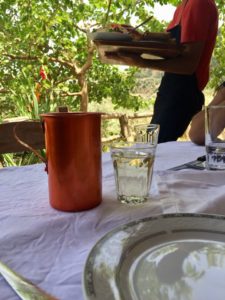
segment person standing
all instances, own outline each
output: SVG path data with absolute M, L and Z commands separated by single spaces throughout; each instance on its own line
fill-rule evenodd
M 150 60 L 144 59 L 138 54 L 131 53 L 124 51 L 119 51 L 109 56 L 131 66 L 135 66 L 143 68 L 153 68 L 164 72 L 157 94 L 151 123 L 160 124 L 159 143 L 177 140 L 185 131 L 194 115 L 201 110 L 204 100 L 203 90 L 208 82 L 209 76 L 209 67 L 212 54 L 215 45 L 218 28 L 218 12 L 214 0 L 182 0 L 181 4 L 176 9 L 173 18 L 167 29 L 166 36 L 169 32 L 171 38 L 175 38 L 178 43 L 184 46 L 182 53 L 178 57 L 160 60 Z

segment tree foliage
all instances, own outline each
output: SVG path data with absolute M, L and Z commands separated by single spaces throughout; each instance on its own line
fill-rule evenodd
M 52 110 L 58 105 L 67 105 L 73 110 L 87 110 L 89 101 L 95 101 L 99 103 L 108 97 L 112 99 L 115 108 L 130 108 L 137 110 L 146 105 L 146 101 L 141 98 L 130 93 L 135 85 L 135 68 L 130 68 L 123 72 L 115 66 L 108 65 L 100 63 L 93 45 L 88 34 L 95 28 L 103 26 L 107 23 L 120 23 L 137 24 L 148 18 L 155 3 L 165 4 L 170 3 L 176 5 L 178 1 L 172 0 L 161 0 L 157 1 L 149 0 L 54 0 L 0 0 L 0 104 L 6 114 L 22 115 L 27 114 L 36 118 L 40 112 Z M 225 54 L 224 47 L 225 32 L 223 23 L 221 27 L 213 62 L 213 78 L 212 82 L 215 86 L 218 82 L 217 78 L 221 79 L 224 75 Z M 145 25 L 142 30 L 157 31 L 164 30 L 165 25 L 154 19 Z M 224 4 L 222 0 L 217 0 L 221 20 L 224 21 Z

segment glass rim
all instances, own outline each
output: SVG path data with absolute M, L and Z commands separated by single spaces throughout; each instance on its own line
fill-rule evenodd
M 143 143 L 136 143 L 141 146 L 136 147 L 132 147 L 132 144 L 131 146 L 127 145 L 117 145 L 119 146 L 114 145 L 110 146 L 110 151 L 117 150 L 125 151 L 124 150 L 130 151 L 134 151 L 145 150 L 155 148 L 157 147 L 157 144 Z
M 145 128 L 151 127 L 158 128 L 161 126 L 158 124 L 147 124 L 143 123 L 145 124 L 140 124 L 134 125 L 134 128 L 141 127 L 147 127 Z

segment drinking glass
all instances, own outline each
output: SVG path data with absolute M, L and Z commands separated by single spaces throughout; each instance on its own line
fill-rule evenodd
M 213 106 L 209 106 L 205 107 L 205 136 L 206 158 L 206 168 L 212 170 L 225 170 L 225 105 L 215 105 Z
M 152 177 L 154 162 L 159 130 L 159 125 L 155 125 L 150 127 L 142 125 L 135 129 L 135 138 L 133 142 L 121 142 L 111 146 L 111 155 L 113 164 L 117 195 L 118 200 L 122 203 L 131 204 L 138 204 L 147 201 L 149 197 L 149 193 Z

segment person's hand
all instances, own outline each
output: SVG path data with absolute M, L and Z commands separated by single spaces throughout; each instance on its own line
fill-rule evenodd
M 141 67 L 143 63 L 143 59 L 141 58 L 140 54 L 129 52 L 123 51 L 119 50 L 121 51 L 113 52 L 106 52 L 105 55 L 107 58 L 112 59 L 124 64 L 125 65 Z

